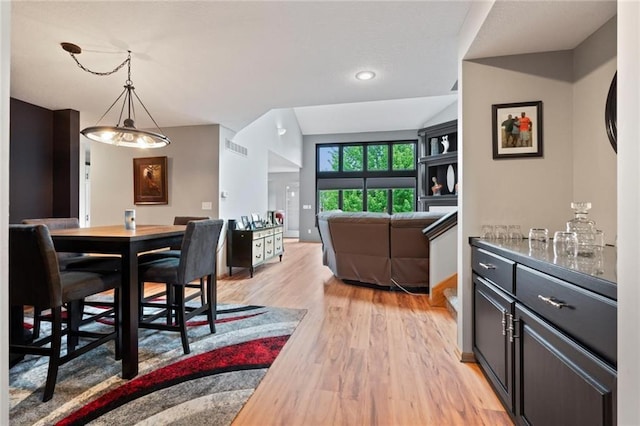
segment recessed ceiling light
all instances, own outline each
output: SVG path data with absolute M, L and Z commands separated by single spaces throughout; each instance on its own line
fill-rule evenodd
M 376 74 L 372 71 L 360 71 L 355 75 L 356 79 L 361 80 L 370 80 L 374 78 Z

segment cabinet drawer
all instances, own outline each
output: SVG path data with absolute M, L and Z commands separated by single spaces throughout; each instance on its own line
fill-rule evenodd
M 510 293 L 514 294 L 514 278 L 515 262 L 509 260 L 481 249 L 477 248 L 473 248 L 472 253 L 472 269 L 479 275 L 488 279 L 498 286 Z
M 254 239 L 253 243 L 252 254 L 252 264 L 254 265 L 259 263 L 263 261 L 264 259 L 264 239 L 260 239 L 256 240 Z
M 273 236 L 269 236 L 264 238 L 264 258 L 265 260 L 270 258 L 273 257 L 274 253 L 274 238 Z
M 274 236 L 274 254 L 278 254 L 282 252 L 283 250 L 283 242 L 282 237 L 283 239 L 283 234 L 281 233 L 276 233 Z
M 617 365 L 617 303 L 611 300 L 564 281 L 560 280 L 524 266 L 518 265 L 516 273 L 516 296 L 525 305 L 581 343 L 601 356 L 613 365 Z

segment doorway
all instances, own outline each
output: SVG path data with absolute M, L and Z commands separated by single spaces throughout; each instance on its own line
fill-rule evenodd
M 285 210 L 284 233 L 284 238 L 299 238 L 299 219 L 300 215 L 299 192 L 300 186 L 298 181 L 293 182 L 288 182 L 285 187 Z

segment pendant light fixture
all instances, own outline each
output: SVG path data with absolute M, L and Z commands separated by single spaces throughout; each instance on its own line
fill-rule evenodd
M 131 50 L 126 59 L 112 71 L 106 72 L 96 72 L 88 69 L 79 62 L 76 55 L 81 53 L 81 47 L 71 43 L 61 43 L 62 48 L 69 53 L 81 69 L 95 75 L 104 76 L 114 74 L 127 64 L 128 74 L 124 89 L 98 121 L 96 126 L 86 128 L 79 132 L 91 140 L 118 146 L 141 148 L 161 148 L 171 143 L 170 139 L 164 134 L 135 91 L 131 77 Z M 136 129 L 134 124 L 135 112 L 134 98 L 139 103 L 156 127 L 159 132 L 154 132 Z M 102 120 L 122 98 L 122 105 L 116 126 L 99 125 Z M 123 120 L 125 109 L 127 115 Z

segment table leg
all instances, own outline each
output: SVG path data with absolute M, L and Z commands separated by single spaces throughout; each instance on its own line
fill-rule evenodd
M 138 280 L 138 268 L 137 253 L 129 247 L 126 251 L 122 253 L 122 288 L 121 292 L 122 302 L 122 314 L 120 324 L 120 330 L 122 338 L 122 377 L 129 380 L 138 374 L 138 303 L 139 292 L 137 282 Z

